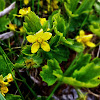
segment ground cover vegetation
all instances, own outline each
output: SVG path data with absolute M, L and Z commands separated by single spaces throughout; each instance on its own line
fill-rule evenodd
M 77 98 L 73 97 L 73 99 L 65 99 L 72 100 L 87 100 L 88 94 L 92 94 L 95 98 L 90 100 L 96 100 L 100 98 L 100 85 L 99 87 L 100 81 L 100 0 L 0 0 L 0 100 L 56 100 L 55 96 L 62 100 L 66 100 L 60 98 L 60 96 L 65 88 L 69 88 L 74 89 L 77 93 Z

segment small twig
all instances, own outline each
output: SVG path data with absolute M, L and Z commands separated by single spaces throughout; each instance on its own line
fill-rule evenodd
M 0 35 L 0 39 L 3 40 L 7 39 L 13 36 L 14 34 L 14 32 L 12 31 L 8 32 L 7 32 Z
M 4 16 L 4 15 L 9 13 L 9 12 L 15 8 L 15 3 L 17 2 L 13 2 L 10 6 L 4 9 L 4 10 L 0 12 L 0 17 Z
M 100 44 L 99 46 L 97 54 L 97 57 L 99 57 L 100 53 Z
M 35 83 L 40 84 L 40 83 L 37 79 L 32 76 L 29 77 L 35 82 Z
M 88 89 L 87 88 L 88 93 L 93 95 L 98 98 L 100 98 L 100 95 L 94 93 Z

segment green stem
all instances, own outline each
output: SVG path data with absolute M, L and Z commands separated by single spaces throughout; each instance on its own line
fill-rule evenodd
M 32 11 L 34 11 L 34 4 L 35 0 L 32 0 Z
M 77 55 L 71 64 L 68 68 L 64 73 L 65 76 L 67 76 L 71 73 L 69 72 L 72 72 L 73 68 L 72 68 L 74 64 L 75 64 L 77 60 L 82 54 L 82 52 L 78 54 Z
M 61 84 L 61 82 L 58 82 L 51 93 L 46 100 L 50 100 L 54 93 Z
M 37 9 L 37 13 L 39 16 L 39 4 L 40 0 L 38 0 Z
M 20 0 L 20 8 L 24 7 L 23 6 L 23 4 L 22 0 Z
M 10 67 L 12 66 L 13 67 L 14 67 L 13 65 L 1 47 L 0 45 L 0 51 L 12 75 L 13 79 L 14 79 L 15 84 L 21 96 L 22 100 L 25 100 L 18 86 L 18 85 L 13 74 L 13 73 Z M 9 64 L 8 64 L 8 61 L 9 61 Z M 8 61 L 7 60 L 8 60 Z M 9 65 L 10 65 L 10 66 Z
M 25 79 L 26 78 L 23 78 L 17 70 L 16 71 L 19 75 L 23 81 L 23 82 L 29 89 L 35 98 L 37 98 L 37 95 L 27 83 Z
M 79 27 L 79 32 L 85 24 L 87 19 L 88 19 L 89 15 L 90 11 L 88 14 L 88 15 L 87 15 L 82 23 L 80 29 Z M 75 34 L 78 35 L 80 33 Z

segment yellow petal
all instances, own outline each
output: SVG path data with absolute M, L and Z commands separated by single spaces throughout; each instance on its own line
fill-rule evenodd
M 43 34 L 43 29 L 39 30 L 36 34 L 36 36 L 37 38 L 42 36 Z
M 6 76 L 7 78 L 7 82 L 12 82 L 13 80 L 12 74 L 10 73 Z
M 85 40 L 86 41 L 90 41 L 92 39 L 93 35 L 91 34 L 87 35 L 86 34 L 84 38 Z
M 1 87 L 0 91 L 1 89 L 1 93 L 7 93 L 8 92 L 8 88 L 6 86 L 2 86 L 4 87 Z
M 41 25 L 44 25 L 45 21 L 46 23 L 46 18 L 40 18 L 40 21 Z
M 32 53 L 36 53 L 38 50 L 40 46 L 38 42 L 34 43 L 31 47 L 31 51 Z
M 37 37 L 34 35 L 30 35 L 26 37 L 28 41 L 28 42 L 33 43 L 37 40 Z
M 80 36 L 84 36 L 85 34 L 84 30 L 80 30 L 80 33 L 79 31 Z
M 76 36 L 76 38 L 77 42 L 81 42 L 83 40 L 79 37 L 81 36 Z
M 90 47 L 95 47 L 96 45 L 94 43 L 90 42 L 86 42 L 86 45 Z
M 23 16 L 27 15 L 31 10 L 31 8 L 29 7 L 27 8 L 23 8 L 19 10 L 19 14 L 21 14 Z
M 43 33 L 43 34 L 41 38 L 45 41 L 50 39 L 52 35 L 50 32 L 47 32 Z
M 41 45 L 41 47 L 44 51 L 49 52 L 50 51 L 50 47 L 48 43 L 44 42 L 42 42 Z

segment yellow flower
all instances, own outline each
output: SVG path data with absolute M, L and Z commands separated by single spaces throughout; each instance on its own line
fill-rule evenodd
M 43 0 L 39 2 L 40 6 L 43 7 Z
M 7 82 L 12 82 L 13 80 L 13 78 L 11 73 L 10 73 L 5 77 L 7 78 Z
M 27 59 L 25 62 L 27 69 L 32 68 L 35 63 L 32 58 L 31 59 Z
M 92 34 L 86 35 L 85 34 L 85 33 L 82 29 L 79 33 L 80 36 L 77 36 L 76 38 L 77 42 L 79 42 L 83 44 L 85 46 L 86 45 L 90 47 L 95 47 L 95 44 L 89 41 L 92 39 L 93 35 Z
M 42 26 L 44 26 L 42 25 L 46 22 L 46 18 L 40 18 L 40 22 Z
M 48 4 L 47 8 L 48 6 L 48 11 L 53 11 L 54 9 L 58 9 L 59 8 L 57 4 L 58 4 L 58 0 L 52 0 L 50 3 L 50 0 L 46 0 Z
M 0 76 L 0 87 L 5 86 L 9 84 L 8 82 L 4 82 L 3 76 L 1 74 Z
M 0 86 L 0 91 L 3 96 L 5 96 L 5 93 L 9 92 L 8 91 L 8 90 L 7 86 L 2 86 L 1 88 Z
M 16 24 L 14 24 L 10 23 L 8 28 L 13 31 L 15 31 L 16 27 L 17 28 Z
M 31 10 L 31 8 L 29 7 L 27 8 L 23 8 L 19 10 L 19 14 L 21 15 L 19 15 L 13 14 L 18 17 L 22 17 L 28 14 Z
M 33 43 L 31 48 L 31 52 L 34 53 L 36 53 L 40 47 L 41 45 L 41 47 L 44 51 L 49 52 L 50 51 L 50 47 L 48 43 L 47 44 L 47 39 L 48 41 L 51 37 L 53 35 L 49 32 L 44 32 L 43 34 L 43 29 L 42 29 L 39 31 L 34 35 L 30 35 L 26 37 L 29 42 L 32 43 Z
M 24 4 L 27 5 L 28 5 L 29 1 L 30 0 L 24 0 Z
M 26 32 L 24 28 L 23 27 L 23 26 L 19 28 L 21 35 Z

